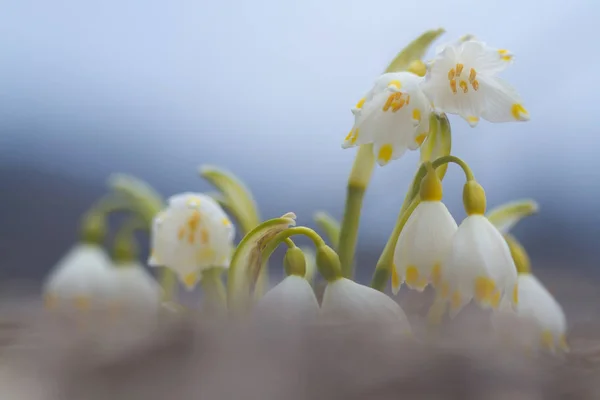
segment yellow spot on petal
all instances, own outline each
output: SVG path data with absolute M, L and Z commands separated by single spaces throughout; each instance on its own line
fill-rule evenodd
M 415 141 L 420 147 L 427 137 L 427 133 L 421 133 L 415 137 Z
M 73 303 L 76 309 L 80 311 L 85 311 L 90 309 L 91 303 L 91 299 L 87 296 L 81 295 L 73 298 Z
M 187 200 L 187 205 L 191 207 L 199 207 L 201 203 L 201 202 L 200 198 L 196 197 L 192 197 Z
M 365 98 L 361 98 L 356 105 L 356 108 L 361 109 L 363 106 L 366 100 Z
M 226 226 L 230 226 L 231 225 L 231 221 L 228 218 L 224 217 L 221 221 L 222 225 Z
M 393 86 L 397 88 L 398 89 L 402 88 L 401 87 L 401 82 L 398 80 L 392 80 L 388 85 L 388 87 Z
M 453 93 L 456 94 L 457 92 L 456 80 L 455 79 L 451 79 L 453 80 L 450 80 L 450 87 Z
M 479 118 L 475 116 L 468 116 L 466 119 L 469 124 L 471 125 L 475 125 L 479 122 Z
M 554 337 L 551 331 L 547 330 L 544 330 L 541 335 L 541 343 L 543 348 L 550 351 L 554 351 L 555 349 Z
M 384 144 L 380 149 L 378 155 L 378 160 L 383 163 L 388 163 L 391 159 L 393 151 L 393 148 L 391 144 Z
M 462 303 L 462 297 L 460 293 L 460 292 L 457 291 L 453 293 L 451 299 L 451 307 L 453 310 L 457 310 L 461 307 Z
M 521 121 L 527 121 L 529 118 L 529 114 L 527 110 L 521 104 L 517 103 L 516 103 L 512 105 L 511 109 L 511 113 L 514 119 Z
M 482 304 L 491 305 L 493 301 L 494 294 L 496 291 L 496 286 L 494 281 L 489 278 L 485 277 L 478 277 L 475 282 L 475 298 L 478 302 Z
M 44 296 L 44 307 L 49 310 L 55 309 L 57 307 L 58 303 L 58 298 L 56 295 L 52 294 L 49 293 Z
M 193 273 L 187 274 L 187 275 L 183 277 L 182 281 L 184 285 L 185 285 L 187 289 L 193 289 L 198 281 L 200 272 L 195 272 Z
M 180 241 L 183 240 L 183 239 L 185 235 L 185 227 L 181 227 L 178 232 L 178 238 Z
M 347 141 L 349 141 L 353 136 L 353 130 L 351 130 L 347 135 L 344 140 Z
M 412 113 L 412 115 L 413 119 L 417 121 L 421 121 L 421 111 L 417 108 L 415 108 Z
M 359 129 L 357 129 L 359 128 L 355 129 L 354 134 L 351 140 L 351 144 L 355 144 L 358 138 L 359 133 Z
M 210 237 L 209 233 L 206 229 L 202 229 L 200 232 L 200 235 L 201 243 L 205 244 L 208 243 Z
M 448 74 L 448 78 L 449 80 L 453 80 L 455 78 L 456 72 L 454 68 L 453 68 L 449 70 Z
M 513 288 L 512 299 L 513 304 L 516 305 L 517 305 L 519 301 L 518 284 L 515 284 Z
M 501 295 L 499 291 L 497 289 L 493 294 L 492 296 L 490 305 L 494 308 L 498 308 L 500 303 Z
M 459 83 L 460 88 L 463 90 L 463 93 L 467 93 L 468 91 L 468 86 L 466 81 L 462 80 Z
M 463 64 L 459 63 L 457 64 L 456 65 L 456 76 L 459 78 L 463 70 L 464 66 Z
M 503 49 L 499 49 L 498 52 L 500 56 L 503 61 L 510 61 L 513 59 L 513 55 L 507 50 Z
M 405 281 L 407 285 L 411 287 L 415 287 L 417 284 L 419 280 L 419 274 L 418 270 L 415 266 L 411 265 L 406 268 L 406 273 Z
M 449 284 L 446 282 L 442 282 L 441 285 L 440 292 L 440 296 L 445 299 L 447 299 L 449 295 L 450 291 Z
M 400 279 L 395 265 L 393 265 L 392 270 L 392 288 L 395 290 L 400 287 Z
M 564 334 L 559 336 L 559 348 L 564 352 L 569 352 L 570 350 L 569 346 L 567 342 L 566 336 Z
M 436 263 L 433 267 L 431 273 L 431 280 L 434 286 L 434 287 L 438 287 L 440 285 L 441 279 L 441 267 L 440 263 Z

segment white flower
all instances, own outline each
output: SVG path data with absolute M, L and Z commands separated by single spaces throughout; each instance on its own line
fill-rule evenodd
M 117 265 L 113 269 L 113 273 L 115 277 L 115 282 L 113 302 L 119 308 L 132 309 L 136 310 L 144 308 L 151 310 L 158 310 L 161 300 L 162 291 L 160 286 L 156 281 L 145 269 L 139 262 L 132 261 L 127 263 Z
M 518 301 L 517 272 L 509 248 L 500 232 L 491 224 L 485 216 L 478 214 L 472 214 L 465 218 L 454 235 L 449 253 L 441 268 L 441 284 L 438 290 L 441 296 L 450 301 L 450 314 L 452 318 L 473 298 L 482 306 L 496 308 L 502 303 L 511 304 L 514 308 Z
M 430 103 L 419 86 L 423 78 L 408 72 L 385 73 L 377 79 L 374 86 L 352 111 L 355 116 L 355 122 L 353 128 L 344 140 L 342 147 L 347 148 L 372 143 L 374 144 L 374 151 L 377 161 L 381 165 L 385 165 L 391 160 L 397 159 L 403 155 L 407 148 L 413 150 L 417 149 L 425 139 L 429 130 Z
M 321 313 L 324 321 L 336 323 L 354 323 L 383 324 L 394 328 L 399 332 L 410 333 L 411 329 L 407 317 L 398 303 L 383 293 L 345 278 L 340 278 L 327 284 L 324 293 L 321 306 Z
M 423 201 L 418 205 L 409 218 L 400 235 L 395 249 L 394 262 L 398 280 L 393 279 L 393 293 L 397 293 L 402 282 L 406 282 L 409 287 L 421 291 L 430 283 L 439 286 L 441 275 L 441 265 L 451 246 L 453 236 L 457 230 L 457 224 L 445 205 L 440 201 Z
M 436 112 L 443 112 L 460 115 L 472 126 L 478 125 L 480 117 L 492 122 L 529 121 L 529 115 L 516 91 L 508 83 L 495 76 L 510 65 L 514 56 L 506 50 L 492 48 L 474 38 L 456 43 L 447 45 L 440 51 L 430 65 L 422 86 L 424 91 L 431 101 Z
M 281 321 L 298 322 L 308 322 L 312 321 L 318 316 L 319 310 L 319 306 L 316 297 L 312 288 L 306 279 L 300 276 L 294 275 L 289 275 L 281 282 L 266 293 L 257 305 L 255 311 L 257 316 L 262 319 Z
M 102 247 L 92 244 L 80 243 L 73 247 L 57 264 L 51 272 L 44 286 L 45 303 L 48 308 L 54 308 L 68 304 L 80 310 L 86 310 L 92 307 L 99 307 L 106 306 L 110 300 L 113 282 L 112 268 L 110 259 Z
M 565 315 L 561 306 L 536 277 L 530 274 L 520 274 L 518 278 L 519 290 L 519 302 L 517 308 L 517 313 L 521 318 L 532 321 L 539 330 L 538 342 L 544 349 L 554 352 L 557 348 L 566 351 L 568 348 L 566 341 L 566 320 Z
M 150 266 L 165 266 L 176 272 L 182 282 L 190 289 L 194 287 L 202 270 L 214 267 L 228 267 L 232 250 L 233 239 L 235 235 L 235 230 L 230 220 L 221 207 L 210 197 L 206 195 L 193 193 L 184 193 L 173 196 L 169 199 L 167 208 L 155 217 L 152 229 L 152 247 L 151 256 L 148 262 Z

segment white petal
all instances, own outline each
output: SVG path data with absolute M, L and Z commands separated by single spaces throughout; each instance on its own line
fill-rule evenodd
M 118 304 L 126 306 L 145 307 L 153 309 L 157 309 L 160 303 L 161 293 L 161 287 L 151 275 L 145 270 L 143 266 L 136 262 L 133 262 L 126 265 L 118 265 L 114 270 L 116 277 L 117 288 L 115 293 Z
M 476 40 L 470 40 L 465 42 L 464 42 L 461 48 L 461 58 L 463 62 L 476 70 L 478 74 L 490 76 L 497 74 L 507 68 L 513 62 L 513 56 L 510 52 L 493 48 L 488 46 L 484 43 Z
M 321 309 L 323 319 L 328 322 L 339 323 L 360 323 L 389 325 L 402 332 L 410 332 L 410 327 L 406 315 L 398 304 L 392 299 L 383 293 L 369 287 L 358 284 L 346 278 L 342 278 L 328 284 L 324 292 Z
M 457 229 L 457 224 L 443 203 L 436 201 L 423 201 L 417 207 L 409 218 L 401 233 L 396 246 L 394 257 L 394 262 L 401 282 L 406 281 L 409 287 L 422 291 L 426 285 L 440 278 L 441 266 L 451 246 L 453 237 Z
M 547 330 L 553 333 L 558 343 L 560 336 L 565 334 L 566 330 L 566 320 L 563 309 L 556 300 L 536 277 L 530 274 L 520 274 L 518 279 L 519 289 L 519 302 L 517 308 L 518 314 L 523 317 L 533 318 L 541 330 Z
M 499 78 L 494 78 L 480 77 L 480 90 L 484 95 L 484 104 L 482 113 L 482 117 L 491 122 L 529 121 L 529 114 L 522 104 L 522 101 L 514 88 L 504 81 Z
M 507 244 L 499 231 L 483 215 L 470 215 L 462 222 L 454 236 L 449 255 L 442 267 L 442 289 L 451 303 L 451 315 L 455 315 L 460 309 L 474 297 L 483 306 L 489 306 L 498 307 L 503 298 L 513 300 L 517 277 L 516 269 Z
M 306 322 L 312 321 L 318 316 L 319 306 L 312 288 L 306 279 L 298 276 L 290 275 L 264 295 L 257 305 L 255 311 L 258 318 L 271 321 Z

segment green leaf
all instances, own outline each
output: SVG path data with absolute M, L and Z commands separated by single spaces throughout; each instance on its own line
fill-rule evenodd
M 340 223 L 334 218 L 325 212 L 318 212 L 314 214 L 314 219 L 319 228 L 323 231 L 334 249 L 337 249 L 339 243 L 340 231 Z
M 502 234 L 506 234 L 521 220 L 526 217 L 534 214 L 539 211 L 539 207 L 538 203 L 531 199 L 525 199 L 523 200 L 513 201 L 501 205 L 489 211 L 487 215 L 488 220 L 494 224 Z
M 441 29 L 427 31 L 414 40 L 399 53 L 388 66 L 385 72 L 397 72 L 406 70 L 413 61 L 422 59 L 425 54 L 432 43 L 434 41 L 446 31 L 440 28 Z
M 428 161 L 434 161 L 440 157 L 450 155 L 451 151 L 451 128 L 448 120 L 446 114 L 438 115 L 432 113 L 430 117 L 430 129 L 426 140 L 422 145 L 420 149 L 421 163 Z M 443 180 L 449 164 L 445 164 L 437 169 L 438 177 Z
M 117 193 L 120 193 L 130 199 L 144 219 L 150 224 L 155 215 L 163 209 L 164 203 L 162 196 L 157 191 L 144 181 L 131 175 L 120 173 L 111 175 L 108 179 L 108 186 Z
M 234 175 L 229 172 L 214 166 L 205 165 L 200 167 L 199 172 L 202 177 L 206 179 L 222 193 L 222 197 L 218 201 L 236 218 L 244 233 L 248 233 L 260 223 L 260 218 L 256 204 L 249 189 Z
M 228 275 L 228 287 L 227 294 L 229 310 L 233 313 L 239 314 L 249 309 L 253 301 L 251 295 L 252 287 L 256 282 L 262 266 L 262 255 L 263 251 L 271 239 L 281 232 L 290 227 L 295 225 L 296 216 L 292 213 L 287 213 L 281 217 L 265 221 L 250 231 L 242 240 L 237 247 L 233 255 L 230 265 Z
M 306 263 L 306 269 L 305 278 L 309 283 L 313 284 L 315 275 L 317 270 L 316 257 L 316 253 L 312 248 L 301 246 L 300 248 L 304 254 Z

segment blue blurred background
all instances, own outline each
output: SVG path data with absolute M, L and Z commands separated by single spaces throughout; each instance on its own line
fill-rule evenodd
M 209 185 L 197 177 L 196 168 L 203 163 L 219 164 L 237 173 L 254 192 L 264 218 L 295 211 L 301 224 L 312 225 L 313 212 L 324 209 L 339 218 L 343 214 L 346 180 L 356 150 L 341 150 L 341 142 L 353 122 L 350 110 L 401 47 L 427 29 L 443 27 L 448 31 L 438 44 L 472 33 L 495 47 L 507 48 L 516 54 L 516 62 L 502 76 L 518 88 L 531 114 L 531 122 L 494 125 L 483 121 L 475 130 L 453 116 L 453 153 L 467 160 L 487 192 L 489 207 L 527 196 L 539 201 L 542 213 L 521 223 L 514 232 L 525 243 L 537 268 L 562 268 L 597 275 L 600 258 L 598 197 L 597 130 L 600 55 L 595 31 L 600 9 L 594 0 L 564 1 L 410 1 L 288 0 L 222 1 L 54 1 L 4 0 L 0 16 L 0 167 L 2 194 L 0 198 L 0 261 L 2 278 L 40 279 L 76 239 L 78 217 L 106 189 L 105 180 L 112 172 L 127 172 L 146 180 L 165 195 L 188 190 L 208 191 Z M 359 260 L 363 274 L 369 275 L 392 227 L 419 158 L 417 151 L 384 168 L 377 167 L 366 200 L 360 233 Z M 461 196 L 463 175 L 451 167 L 445 184 L 445 200 L 457 219 L 463 219 Z

